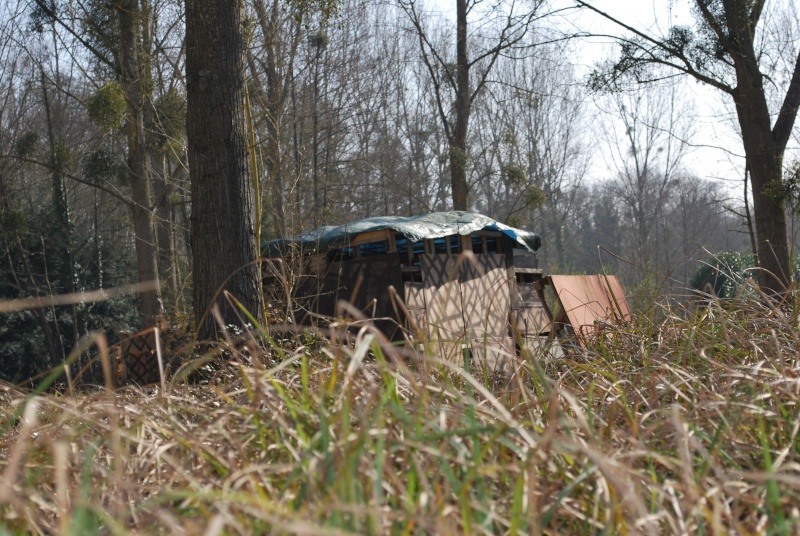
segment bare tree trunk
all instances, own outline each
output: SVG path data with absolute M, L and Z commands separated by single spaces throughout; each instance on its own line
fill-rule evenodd
M 752 255 L 756 260 L 758 257 L 757 242 L 750 208 L 749 193 L 749 164 L 747 164 L 745 169 L 744 186 L 744 198 L 745 220 L 748 231 L 748 234 L 750 241 Z
M 283 111 L 287 86 L 286 81 L 282 79 L 279 67 L 279 55 L 282 51 L 279 31 L 280 27 L 280 0 L 273 0 L 269 14 L 263 0 L 254 0 L 253 4 L 262 28 L 266 61 L 264 68 L 266 79 L 266 88 L 263 87 L 252 54 L 248 51 L 248 59 L 258 92 L 263 97 L 266 110 L 266 168 L 272 205 L 273 226 L 276 237 L 286 236 L 286 219 L 284 193 L 284 174 L 282 158 L 282 131 Z M 288 52 L 290 65 L 296 51 L 297 44 L 296 39 Z
M 468 187 L 466 177 L 467 156 L 466 143 L 471 105 L 470 99 L 469 76 L 470 66 L 467 53 L 467 0 L 457 0 L 457 38 L 456 49 L 457 77 L 455 109 L 456 113 L 454 128 L 449 140 L 449 155 L 453 204 L 453 210 L 468 210 Z
M 224 322 L 238 324 L 239 312 L 218 298 L 217 290 L 226 289 L 254 316 L 260 316 L 260 305 L 254 223 L 254 202 L 248 160 L 245 112 L 245 52 L 242 23 L 243 0 L 185 0 L 187 47 L 186 72 L 187 76 L 187 132 L 192 201 L 191 240 L 193 263 L 193 297 L 199 337 L 209 339 L 216 335 L 215 321 L 206 313 L 217 300 Z
M 155 199 L 154 216 L 155 233 L 157 242 L 159 278 L 163 285 L 163 290 L 171 304 L 177 294 L 177 281 L 174 276 L 175 252 L 172 239 L 172 221 L 171 217 L 169 174 L 166 155 L 162 153 L 160 171 L 154 175 L 154 195 Z
M 145 143 L 145 97 L 139 58 L 139 33 L 141 12 L 137 0 L 121 0 L 118 9 L 120 28 L 120 48 L 122 83 L 128 107 L 127 129 L 128 145 L 128 167 L 132 190 L 133 203 L 132 210 L 136 247 L 138 279 L 140 283 L 158 281 L 157 253 L 152 224 L 150 184 Z M 140 297 L 143 327 L 151 327 L 156 325 L 161 314 L 160 294 L 158 289 L 140 291 Z
M 771 126 L 771 121 L 761 75 L 751 41 L 740 37 L 741 46 L 748 50 L 736 64 L 737 84 L 734 97 L 753 188 L 753 209 L 756 233 L 758 239 L 757 248 L 761 284 L 766 290 L 775 293 L 783 293 L 788 289 L 791 278 L 788 242 L 782 174 L 782 167 L 785 144 L 776 143 Z
M 62 240 L 58 241 L 56 253 L 64 267 L 62 284 L 65 291 L 69 293 L 75 293 L 75 267 L 71 224 L 65 184 L 63 155 L 59 155 L 58 141 L 56 135 L 50 97 L 45 79 L 44 72 L 42 72 L 41 80 L 48 136 L 50 168 L 53 189 L 52 194 L 52 202 L 57 225 L 62 231 Z M 72 339 L 70 343 L 75 347 L 80 336 L 80 330 L 77 306 L 73 303 L 70 307 L 70 315 L 72 319 Z

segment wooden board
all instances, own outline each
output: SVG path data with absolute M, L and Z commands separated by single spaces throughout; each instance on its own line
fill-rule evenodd
M 438 357 L 457 362 L 463 362 L 463 348 L 469 347 L 475 360 L 495 367 L 509 355 L 513 355 L 514 347 L 509 331 L 509 315 L 511 304 L 510 287 L 504 254 L 474 255 L 474 262 L 455 255 L 439 254 L 421 256 L 424 299 L 427 307 L 425 316 L 428 327 L 428 335 L 432 341 Z
M 614 323 L 620 321 L 626 321 L 630 319 L 630 310 L 622 288 L 616 276 L 603 276 L 599 275 L 583 276 L 570 276 L 554 275 L 549 278 L 557 294 L 562 310 L 577 336 L 579 341 L 594 335 L 598 324 L 604 322 Z
M 359 259 L 330 263 L 322 277 L 307 276 L 300 280 L 295 296 L 298 304 L 296 319 L 301 325 L 315 325 L 320 316 L 332 317 L 337 314 L 337 306 L 339 299 L 349 302 L 367 316 L 376 318 L 375 325 L 390 338 L 394 338 L 398 332 L 396 321 L 386 319 L 395 317 L 394 310 L 387 287 L 392 286 L 396 289 L 403 288 L 399 257 L 396 252 Z
M 159 365 L 156 350 L 156 328 L 151 328 L 124 337 L 120 340 L 115 383 L 119 385 L 132 383 L 141 386 L 157 383 L 160 379 Z

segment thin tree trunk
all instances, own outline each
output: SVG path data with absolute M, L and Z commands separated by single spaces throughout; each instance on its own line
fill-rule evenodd
M 750 209 L 749 192 L 749 164 L 745 167 L 744 188 L 745 216 L 749 239 L 750 239 L 751 251 L 754 258 L 757 259 L 757 242 Z
M 120 48 L 122 83 L 128 107 L 127 129 L 128 147 L 128 167 L 133 199 L 132 211 L 136 248 L 138 279 L 140 283 L 158 282 L 157 253 L 152 224 L 151 198 L 145 141 L 145 116 L 144 112 L 145 98 L 139 59 L 139 18 L 141 14 L 137 0 L 121 0 L 118 9 L 120 28 Z M 159 291 L 155 289 L 140 291 L 142 320 L 144 328 L 156 326 L 161 313 L 161 308 Z
M 56 246 L 56 253 L 63 265 L 62 284 L 64 291 L 68 293 L 75 293 L 75 279 L 76 279 L 70 216 L 63 173 L 63 155 L 58 154 L 59 150 L 55 130 L 50 98 L 44 74 L 42 71 L 41 79 L 49 145 L 52 186 L 52 202 L 57 225 L 62 234 Z M 72 336 L 71 345 L 76 346 L 80 336 L 77 306 L 73 303 L 70 307 L 70 314 L 72 321 Z
M 470 112 L 469 64 L 467 52 L 467 0 L 457 0 L 457 40 L 456 47 L 457 79 L 456 84 L 457 90 L 455 106 L 456 116 L 452 135 L 449 140 L 449 155 L 453 204 L 453 210 L 468 210 L 468 187 L 466 177 L 467 158 L 466 143 Z
M 173 277 L 174 273 L 173 266 L 175 262 L 175 253 L 172 240 L 172 229 L 171 210 L 169 198 L 171 191 L 169 183 L 169 173 L 167 167 L 167 156 L 162 153 L 160 171 L 154 175 L 154 191 L 155 203 L 153 216 L 157 241 L 159 278 L 163 285 L 163 291 L 172 305 L 177 293 L 177 280 Z
M 256 0 L 253 2 L 264 37 L 264 45 L 266 60 L 265 71 L 267 84 L 265 90 L 258 75 L 252 54 L 248 51 L 248 59 L 258 93 L 263 97 L 266 110 L 266 124 L 267 134 L 265 142 L 266 150 L 266 168 L 272 204 L 273 225 L 275 236 L 282 237 L 286 235 L 286 228 L 281 130 L 285 90 L 285 85 L 281 79 L 278 64 L 278 56 L 281 52 L 279 42 L 280 1 L 273 0 L 269 15 L 263 0 Z

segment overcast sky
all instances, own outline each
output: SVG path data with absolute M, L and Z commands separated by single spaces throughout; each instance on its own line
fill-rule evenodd
M 680 86 L 694 104 L 694 108 L 686 111 L 694 116 L 696 129 L 692 141 L 695 147 L 685 159 L 685 167 L 690 171 L 704 178 L 726 181 L 737 195 L 742 191 L 739 183 L 743 161 L 735 155 L 743 154 L 738 136 L 732 125 L 731 108 L 716 90 L 687 79 Z M 624 23 L 652 34 L 665 34 L 671 25 L 692 23 L 689 0 L 595 0 L 593 4 Z M 617 50 L 611 39 L 599 37 L 585 39 L 581 45 L 582 51 L 578 67 L 588 70 L 598 61 L 614 56 Z M 620 34 L 620 27 L 589 11 L 582 11 L 565 18 L 563 22 L 574 26 L 576 30 L 599 34 Z M 603 176 L 605 164 L 601 161 L 597 161 L 593 170 L 593 176 Z M 575 5 L 569 0 L 556 0 L 561 5 Z

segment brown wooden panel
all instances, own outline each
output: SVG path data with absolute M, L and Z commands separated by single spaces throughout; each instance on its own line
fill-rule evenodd
M 154 327 L 123 338 L 120 342 L 119 363 L 117 369 L 117 384 L 133 383 L 142 386 L 158 382 L 160 378 L 158 359 L 156 352 L 156 335 Z
M 579 339 L 594 336 L 597 322 L 611 322 L 630 319 L 630 310 L 618 279 L 614 276 L 593 275 L 589 276 L 572 276 L 552 275 L 550 279 L 558 297 L 562 310 Z
M 397 252 L 331 263 L 322 276 L 306 276 L 299 280 L 295 296 L 297 303 L 296 320 L 302 325 L 314 325 L 320 316 L 331 317 L 336 316 L 338 300 L 348 301 L 366 316 L 380 319 L 374 323 L 390 338 L 399 337 L 396 322 L 383 318 L 395 318 L 395 314 L 388 290 L 389 285 L 399 290 L 403 284 Z

